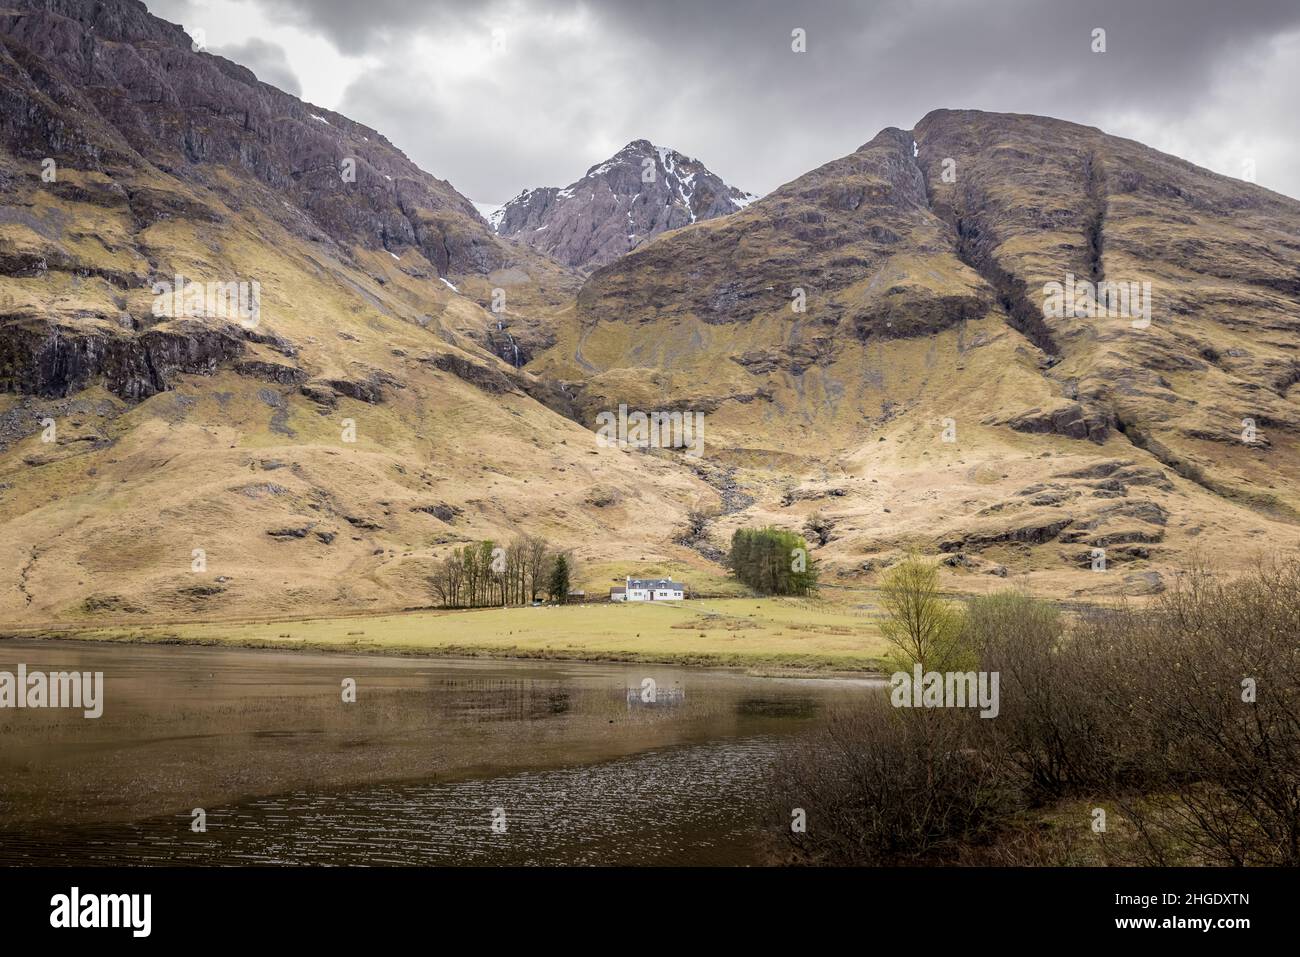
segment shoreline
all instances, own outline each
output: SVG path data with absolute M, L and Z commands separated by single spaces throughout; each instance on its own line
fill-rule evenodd
M 757 676 L 880 677 L 888 649 L 869 605 L 770 597 L 706 599 L 678 602 L 499 607 L 468 610 L 414 609 L 399 612 L 229 620 L 65 621 L 0 625 L 0 639 L 25 637 L 124 643 L 220 646 L 434 658 L 458 657 L 487 659 L 640 664 L 730 670 Z
M 581 664 L 651 664 L 702 670 L 722 670 L 759 678 L 882 679 L 886 672 L 874 667 L 846 667 L 833 659 L 811 655 L 797 663 L 780 656 L 728 655 L 706 652 L 690 654 L 660 654 L 629 651 L 599 651 L 591 649 L 534 649 L 467 644 L 429 645 L 382 645 L 372 642 L 337 643 L 297 639 L 282 640 L 227 638 L 185 638 L 175 634 L 154 636 L 137 632 L 104 633 L 98 628 L 42 629 L 27 631 L 0 628 L 0 649 L 9 641 L 71 641 L 98 644 L 142 645 L 279 651 L 330 654 L 439 659 L 446 658 L 557 662 Z M 155 628 L 167 626 L 143 625 L 138 628 Z M 314 619 L 294 619 L 297 623 Z

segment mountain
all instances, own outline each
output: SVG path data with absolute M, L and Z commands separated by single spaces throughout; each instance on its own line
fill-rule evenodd
M 574 268 L 589 269 L 611 262 L 648 239 L 666 231 L 737 212 L 754 200 L 754 196 L 728 185 L 697 160 L 644 140 L 635 140 L 604 162 L 591 167 L 581 179 L 563 188 L 547 187 L 525 190 L 492 215 L 492 225 L 499 236 L 512 237 Z
M 1159 589 L 1198 553 L 1220 562 L 1247 562 L 1260 549 L 1297 545 L 1300 408 L 1293 387 L 1300 378 L 1300 203 L 1088 127 L 1040 117 L 939 109 L 908 131 L 888 128 L 855 152 L 804 175 L 736 214 L 663 235 L 592 273 L 552 347 L 530 369 L 575 383 L 575 402 L 587 420 L 609 407 L 702 409 L 708 413 L 710 459 L 729 463 L 754 504 L 713 529 L 718 544 L 741 522 L 794 525 L 819 509 L 835 526 L 820 556 L 846 573 L 875 567 L 913 546 L 948 555 L 958 574 L 1018 572 L 1058 594 Z M 1133 295 L 1127 312 L 1091 309 L 1080 284 L 1109 282 Z M 1094 549 L 1105 549 L 1107 574 L 1091 574 Z M 1080 289 L 1070 309 L 1057 289 Z
M 266 85 L 234 62 L 193 49 L 189 36 L 129 0 L 13 1 L 0 11 L 0 570 L 0 621 L 262 615 L 429 604 L 427 576 L 434 554 L 460 543 L 529 530 L 583 548 L 586 562 L 623 556 L 629 547 L 653 561 L 690 505 L 711 490 L 702 480 L 668 462 L 598 447 L 574 420 L 563 389 L 520 368 L 548 341 L 548 314 L 571 303 L 579 277 L 533 250 L 501 241 L 453 187 L 421 171 L 379 133 Z M 498 289 L 506 308 L 490 309 Z
M 1087 597 L 1157 592 L 1200 556 L 1232 569 L 1300 543 L 1300 203 L 1093 129 L 1043 117 L 938 109 L 909 130 L 892 129 L 752 203 L 680 156 L 639 141 L 571 187 L 506 210 L 497 233 L 451 185 L 419 169 L 379 132 L 274 89 L 130 0 L 10 0 L 0 16 L 0 621 L 8 623 L 285 616 L 426 606 L 431 565 L 454 546 L 528 531 L 575 550 L 587 589 L 642 569 L 716 583 L 729 536 L 740 526 L 808 527 L 828 584 L 872 584 L 881 569 L 912 549 L 942 557 L 949 587 L 973 591 L 1013 582 L 1046 595 Z M 595 433 L 620 407 L 703 416 L 702 449 L 609 448 Z

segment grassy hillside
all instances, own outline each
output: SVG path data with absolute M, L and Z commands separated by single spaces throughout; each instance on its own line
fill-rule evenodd
M 494 234 L 454 187 L 417 168 L 377 131 L 288 96 L 223 58 L 194 52 L 183 31 L 136 8 L 69 0 L 56 10 L 25 3 L 0 32 L 0 340 L 0 622 L 97 624 L 384 613 L 429 605 L 432 565 L 461 544 L 531 532 L 575 553 L 578 586 L 597 594 L 628 574 L 673 574 L 706 595 L 740 595 L 721 562 L 736 528 L 770 524 L 808 534 L 827 586 L 870 587 L 887 566 L 912 549 L 941 560 L 947 588 L 974 593 L 1008 585 L 1065 598 L 1156 594 L 1203 555 L 1232 571 L 1251 566 L 1260 551 L 1300 547 L 1300 423 L 1295 256 L 1300 204 L 1089 128 L 1038 117 L 938 110 L 909 130 L 890 129 L 735 213 L 662 234 L 588 277 Z M 1118 317 L 1043 316 L 1040 288 L 1067 275 L 1153 284 L 1153 323 L 1143 330 Z M 683 410 L 705 415 L 703 455 L 603 447 L 594 433 L 597 415 L 625 403 L 634 411 Z M 258 282 L 262 308 L 251 325 L 202 310 L 159 311 L 154 285 L 180 275 L 197 282 Z M 713 516 L 689 538 L 691 513 Z
M 26 276 L 0 276 L 0 294 L 13 324 L 40 322 L 43 332 L 104 349 L 132 336 L 112 316 L 158 331 L 177 324 L 152 317 L 153 296 L 143 276 L 260 277 L 262 304 L 254 342 L 222 320 L 200 317 L 190 322 L 242 345 L 237 359 L 169 377 L 166 390 L 132 400 L 101 379 L 69 395 L 0 394 L 0 565 L 8 579 L 0 593 L 0 620 L 9 622 L 299 613 L 324 610 L 394 609 L 428 603 L 426 575 L 437 555 L 458 543 L 531 531 L 594 561 L 623 559 L 630 549 L 652 561 L 684 556 L 669 542 L 688 505 L 714 495 L 707 485 L 670 461 L 598 447 L 590 433 L 529 395 L 537 380 L 501 361 L 484 346 L 497 319 L 468 296 L 447 286 L 415 247 L 401 255 L 307 243 L 251 203 L 233 210 L 215 193 L 151 173 L 132 188 L 162 190 L 208 217 L 167 218 L 140 230 L 130 207 L 106 208 L 47 190 L 24 164 L 0 153 L 18 215 L 0 226 L 0 249 L 21 250 L 67 265 Z M 122 289 L 100 276 L 80 276 L 93 265 L 107 274 L 139 274 L 143 284 Z M 544 295 L 529 273 L 516 269 L 510 287 Z M 71 243 L 61 225 L 71 221 L 87 239 Z M 205 553 L 206 570 L 192 570 L 195 548 Z

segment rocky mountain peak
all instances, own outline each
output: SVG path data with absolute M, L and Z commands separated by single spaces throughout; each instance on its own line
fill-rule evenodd
M 589 168 L 582 178 L 564 188 L 546 187 L 525 190 L 495 213 L 490 221 L 498 235 L 515 238 L 573 267 L 589 270 L 604 265 L 664 231 L 736 212 L 752 202 L 756 197 L 724 182 L 700 161 L 642 138 L 632 141 L 608 159 Z

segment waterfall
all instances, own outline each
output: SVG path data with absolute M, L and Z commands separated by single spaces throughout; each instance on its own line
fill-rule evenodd
M 502 320 L 498 319 L 498 331 L 504 333 L 512 348 L 513 352 L 513 368 L 520 369 L 519 352 L 517 344 L 512 335 L 504 329 Z

